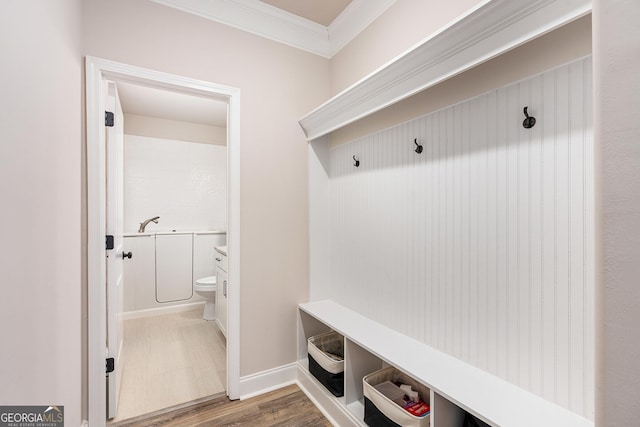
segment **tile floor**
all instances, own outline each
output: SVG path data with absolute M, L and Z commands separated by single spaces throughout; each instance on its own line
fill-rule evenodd
M 123 360 L 124 368 L 117 417 L 112 420 L 114 422 L 145 414 L 182 403 L 223 392 L 226 375 L 226 341 L 215 322 L 207 322 L 201 318 L 202 313 L 201 309 L 156 316 L 126 320 L 124 324 Z

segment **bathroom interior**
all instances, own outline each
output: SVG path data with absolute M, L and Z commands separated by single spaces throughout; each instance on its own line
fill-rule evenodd
M 122 371 L 116 408 L 109 409 L 110 423 L 120 421 L 224 392 L 226 385 L 226 310 L 227 150 L 227 104 L 222 101 L 146 87 L 118 81 L 117 90 L 124 115 L 123 220 L 123 292 L 121 310 L 123 344 L 120 354 Z

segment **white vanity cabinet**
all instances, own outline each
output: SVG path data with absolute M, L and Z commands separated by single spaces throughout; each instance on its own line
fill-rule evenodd
M 216 321 L 219 328 L 226 338 L 227 324 L 227 301 L 228 303 L 227 294 L 228 285 L 227 276 L 227 257 L 226 246 L 221 247 L 216 247 L 216 271 L 217 279 L 216 302 Z

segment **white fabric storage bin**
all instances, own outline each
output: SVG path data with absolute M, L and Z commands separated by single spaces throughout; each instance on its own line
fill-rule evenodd
M 336 374 L 344 371 L 344 338 L 335 331 L 328 332 L 308 338 L 308 354 L 312 356 L 321 367 L 329 373 Z
M 411 385 L 413 389 L 418 391 L 421 401 L 430 405 L 430 390 L 425 386 L 393 367 L 389 367 L 370 374 L 363 378 L 363 392 L 365 399 L 365 422 L 369 425 L 374 427 L 383 426 L 391 426 L 396 425 L 404 427 L 428 427 L 430 424 L 430 414 L 421 417 L 413 415 L 396 403 L 392 401 L 374 387 L 386 381 L 395 382 Z M 368 404 L 367 400 L 375 407 L 374 409 Z
M 344 337 L 334 331 L 314 336 L 308 339 L 308 345 L 309 371 L 315 377 L 336 397 L 341 397 L 344 393 Z

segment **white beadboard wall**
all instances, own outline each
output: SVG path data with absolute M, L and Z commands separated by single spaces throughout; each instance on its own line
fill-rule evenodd
M 140 222 L 155 216 L 161 216 L 158 224 L 150 223 L 146 231 L 169 231 L 226 230 L 227 218 L 227 147 L 223 146 L 133 135 L 125 135 L 124 198 L 124 222 L 125 232 L 136 233 Z
M 593 420 L 594 407 L 593 312 L 594 285 L 594 181 L 592 122 L 592 65 L 589 57 L 330 150 L 329 192 L 330 220 L 330 279 L 323 289 L 312 293 L 328 298 Z M 533 129 L 523 129 L 523 106 L 538 120 Z M 425 147 L 422 155 L 414 152 L 414 138 Z M 353 167 L 353 154 L 360 160 L 360 168 Z

